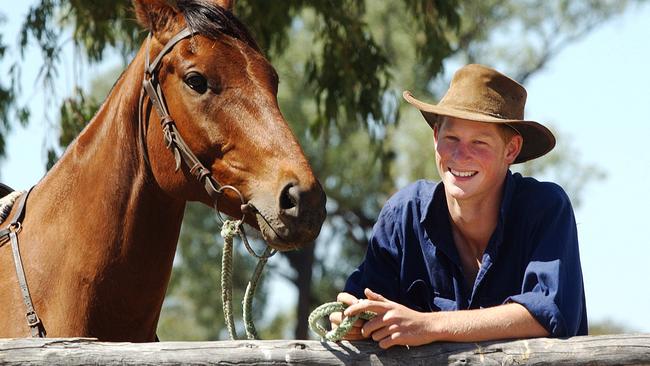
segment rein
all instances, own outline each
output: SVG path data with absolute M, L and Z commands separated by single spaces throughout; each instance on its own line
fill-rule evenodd
M 247 338 L 252 339 L 258 338 L 251 316 L 252 301 L 256 287 L 264 266 L 269 258 L 278 251 L 267 246 L 262 255 L 258 255 L 251 247 L 244 230 L 243 223 L 246 213 L 258 214 L 268 223 L 266 219 L 252 203 L 246 201 L 238 189 L 229 185 L 220 185 L 213 177 L 210 170 L 203 165 L 182 138 L 173 119 L 169 113 L 157 74 L 163 57 L 179 42 L 184 39 L 192 36 L 197 32 L 185 27 L 167 42 L 150 64 L 151 34 L 148 35 L 145 57 L 143 87 L 140 94 L 138 120 L 140 141 L 142 146 L 145 163 L 151 167 L 146 147 L 146 132 L 148 119 L 143 117 L 144 96 L 146 94 L 160 117 L 160 121 L 166 146 L 174 154 L 175 162 L 175 171 L 179 170 L 182 162 L 189 168 L 189 172 L 201 183 L 208 194 L 213 200 L 215 211 L 223 224 L 221 233 L 224 239 L 224 246 L 222 260 L 222 275 L 221 279 L 223 311 L 230 337 L 234 340 L 237 338 L 232 311 L 232 249 L 234 236 L 239 235 L 247 250 L 253 256 L 259 259 L 253 275 L 247 286 L 244 298 L 244 309 L 243 313 Z M 233 191 L 240 197 L 242 216 L 239 220 L 223 220 L 217 206 L 218 198 L 227 190 Z

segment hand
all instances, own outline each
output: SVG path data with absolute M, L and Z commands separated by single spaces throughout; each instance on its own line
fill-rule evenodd
M 365 322 L 364 320 L 360 319 L 355 322 L 350 330 L 344 339 L 352 341 L 353 340 L 362 340 L 368 338 L 362 335 L 361 330 Z M 341 302 L 349 306 L 350 305 L 358 303 L 359 299 L 348 293 L 342 292 L 337 295 L 337 301 Z M 329 317 L 332 329 L 336 329 L 343 319 L 343 313 L 339 312 L 331 313 Z
M 433 318 L 436 313 L 421 313 L 385 298 L 369 289 L 364 290 L 367 300 L 353 302 L 344 312 L 344 316 L 352 316 L 365 311 L 371 311 L 377 313 L 376 317 L 366 322 L 361 331 L 361 336 L 366 337 L 372 336 L 373 340 L 378 341 L 381 348 L 385 349 L 395 345 L 415 346 L 430 343 L 436 340 Z

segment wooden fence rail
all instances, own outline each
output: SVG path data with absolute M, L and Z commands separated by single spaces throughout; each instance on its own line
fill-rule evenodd
M 622 335 L 574 337 L 569 339 L 550 339 L 546 338 L 509 341 L 473 343 L 440 343 L 417 347 L 394 347 L 388 350 L 381 350 L 372 342 L 346 342 L 336 343 L 288 340 L 262 341 L 176 342 L 141 343 L 124 343 L 102 342 L 87 338 L 43 339 L 0 339 L 0 365 L 37 365 L 48 364 L 84 365 L 93 364 L 122 365 L 141 364 L 169 365 L 173 364 L 282 365 L 437 365 L 622 365 L 650 365 L 650 334 L 629 334 Z

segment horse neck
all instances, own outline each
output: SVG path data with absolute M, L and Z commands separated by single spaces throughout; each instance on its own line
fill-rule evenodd
M 139 53 L 116 83 L 108 97 L 87 127 L 69 147 L 64 155 L 45 178 L 36 187 L 30 199 L 44 217 L 53 217 L 48 222 L 54 221 L 73 232 L 66 235 L 77 240 L 66 240 L 66 250 L 76 250 L 96 256 L 93 261 L 102 264 L 98 270 L 112 271 L 116 265 L 136 275 L 155 269 L 156 277 L 151 277 L 152 290 L 164 294 L 170 272 L 181 223 L 185 201 L 176 200 L 165 194 L 157 184 L 144 160 L 138 137 L 138 105 L 143 76 L 144 52 L 142 48 Z

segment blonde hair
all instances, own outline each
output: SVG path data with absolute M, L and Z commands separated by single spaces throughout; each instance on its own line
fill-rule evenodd
M 519 135 L 521 136 L 521 133 L 514 127 L 510 124 L 506 123 L 494 123 L 497 127 L 499 134 L 506 145 L 514 136 Z M 445 120 L 444 116 L 438 116 L 433 124 L 433 128 L 438 131 L 442 125 Z

